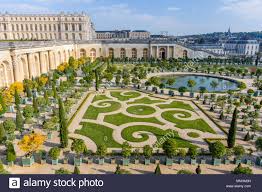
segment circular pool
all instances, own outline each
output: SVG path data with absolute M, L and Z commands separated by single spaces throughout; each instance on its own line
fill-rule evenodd
M 208 92 L 226 92 L 229 90 L 238 90 L 238 82 L 234 80 L 211 76 L 197 75 L 169 75 L 167 76 L 161 76 L 161 81 L 166 84 L 166 88 L 170 88 L 177 89 L 180 87 L 187 87 L 190 91 L 191 89 L 188 85 L 187 86 L 189 80 L 193 80 L 197 83 L 196 84 L 192 89 L 195 92 L 199 92 L 200 87 L 205 87 Z M 168 79 L 175 79 L 175 84 L 174 82 L 171 86 L 167 84 Z

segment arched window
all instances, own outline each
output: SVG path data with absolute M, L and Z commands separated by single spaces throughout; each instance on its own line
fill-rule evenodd
M 112 58 L 114 57 L 114 49 L 113 48 L 109 48 L 109 57 Z
M 79 39 L 82 40 L 82 34 L 80 32 L 79 37 Z
M 126 58 L 126 52 L 124 48 L 121 48 L 120 53 L 120 58 L 122 59 Z
M 7 35 L 8 34 L 4 33 L 4 40 L 7 40 Z
M 73 40 L 77 39 L 75 37 L 75 33 L 73 33 L 72 36 Z
M 90 57 L 93 62 L 96 58 L 96 51 L 93 47 L 90 51 Z
M 65 35 L 65 39 L 68 40 L 69 38 L 67 32 Z
M 80 49 L 80 57 L 86 57 L 86 53 L 85 49 Z
M 164 59 L 166 59 L 166 52 L 165 48 L 160 48 L 159 54 L 159 58 Z
M 138 49 L 134 48 L 132 50 L 132 58 L 135 59 L 137 58 L 137 50 Z
M 143 58 L 146 59 L 148 58 L 148 49 L 144 48 L 146 49 L 143 49 Z

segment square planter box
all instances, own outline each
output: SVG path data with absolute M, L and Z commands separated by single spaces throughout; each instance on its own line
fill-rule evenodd
M 179 162 L 179 164 L 182 164 L 180 165 L 185 164 L 185 159 L 180 159 Z
M 137 164 L 135 165 L 139 164 L 139 159 L 135 159 L 134 162 L 134 164 Z
M 22 160 L 22 166 L 25 167 L 29 167 L 33 165 L 34 163 L 34 157 L 33 156 L 29 158 L 23 157 Z
M 53 166 L 54 165 L 58 165 L 58 159 L 54 160 L 51 160 Z
M 68 164 L 68 158 L 64 158 L 63 160 L 63 164 Z
M 197 160 L 195 159 L 190 159 L 190 164 L 192 165 L 196 165 L 197 164 Z
M 237 166 L 239 163 L 242 163 L 241 159 L 235 159 L 234 162 Z
M 252 160 L 248 159 L 246 159 L 245 162 L 247 165 L 252 165 Z
M 110 161 L 111 164 L 115 164 L 116 163 L 116 159 L 115 158 L 111 158 Z
M 123 158 L 122 163 L 123 166 L 128 166 L 130 162 L 130 159 L 126 158 Z
M 97 161 L 99 165 L 103 165 L 104 163 L 104 158 L 99 158 Z
M 206 164 L 206 160 L 205 159 L 201 159 L 200 162 L 200 164 Z
M 12 167 L 14 164 L 13 160 L 12 162 L 7 162 L 7 165 L 10 167 Z
M 150 165 L 150 159 L 145 159 L 144 162 L 145 165 Z
M 213 163 L 211 163 L 215 166 L 217 166 L 221 165 L 221 159 L 218 159 L 214 158 L 213 161 Z
M 76 158 L 75 156 L 74 161 L 74 166 L 80 166 L 82 162 L 82 158 Z
M 170 158 L 166 158 L 166 163 L 164 163 L 168 166 L 172 166 L 173 162 L 173 159 Z
M 88 158 L 87 162 L 88 164 L 92 164 L 93 163 L 93 159 L 92 158 Z
M 224 162 L 225 165 L 229 165 L 230 164 L 230 160 L 229 159 L 225 159 Z
M 262 166 L 262 158 L 258 157 L 257 156 L 256 163 L 258 166 Z
M 50 132 L 48 132 L 47 135 L 48 140 L 51 140 L 52 138 L 52 133 Z
M 42 159 L 40 162 L 40 164 L 46 164 L 46 159 Z

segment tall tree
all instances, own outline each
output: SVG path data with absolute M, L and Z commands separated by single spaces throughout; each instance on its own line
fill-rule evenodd
M 62 148 L 66 148 L 68 145 L 68 132 L 66 120 L 64 106 L 61 98 L 58 99 L 59 105 L 59 115 L 60 131 L 60 140 L 61 146 Z
M 16 106 L 20 105 L 21 101 L 20 102 L 20 97 L 16 88 L 15 91 L 14 97 Z
M 16 113 L 16 129 L 21 132 L 22 132 L 23 128 L 24 122 L 22 114 L 20 110 L 20 107 L 18 107 Z
M 38 115 L 39 111 L 38 107 L 38 103 L 34 94 L 33 99 L 33 104 L 34 114 L 37 115 Z
M 238 110 L 239 109 L 235 108 L 232 119 L 230 127 L 228 134 L 228 138 L 227 140 L 228 146 L 229 148 L 233 148 L 235 145 L 236 134 L 237 124 L 237 118 Z
M 161 172 L 161 170 L 159 164 L 160 163 L 158 163 L 156 168 L 154 174 L 159 175 L 163 174 Z

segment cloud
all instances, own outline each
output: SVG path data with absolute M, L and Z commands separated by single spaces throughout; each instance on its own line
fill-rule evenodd
M 261 20 L 262 14 L 262 1 L 260 0 L 222 0 L 223 4 L 222 7 L 220 7 L 219 11 L 228 12 L 238 16 L 240 16 L 244 19 L 249 19 Z
M 168 11 L 178 11 L 182 9 L 178 7 L 168 7 L 168 9 L 167 7 Z
M 96 7 L 89 9 L 89 10 L 96 25 L 96 30 L 104 30 L 125 29 L 129 29 L 133 30 L 135 29 L 148 30 L 154 33 L 158 33 L 161 31 L 170 31 L 175 25 L 175 20 L 174 16 L 160 15 L 155 15 L 144 12 L 146 11 L 141 12 L 134 8 L 132 8 L 127 4 L 112 4 L 114 5 Z

